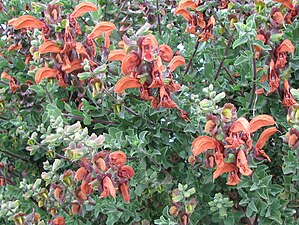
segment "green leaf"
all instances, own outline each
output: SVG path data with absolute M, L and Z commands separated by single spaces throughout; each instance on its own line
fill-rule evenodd
M 252 60 L 251 59 L 250 57 L 243 55 L 242 55 L 238 58 L 237 59 L 234 64 L 235 66 L 236 64 L 236 66 L 248 61 Z
M 238 39 L 234 41 L 232 46 L 233 48 L 234 49 L 239 46 L 248 42 L 248 37 L 245 35 L 242 36 L 238 38 Z
M 252 43 L 252 45 L 258 46 L 259 47 L 263 50 L 268 50 L 266 51 L 271 50 L 273 49 L 269 46 L 264 44 L 263 41 L 259 40 L 254 40 Z

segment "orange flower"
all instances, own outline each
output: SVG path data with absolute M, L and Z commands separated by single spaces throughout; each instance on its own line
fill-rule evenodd
M 178 67 L 184 65 L 185 63 L 185 59 L 181 56 L 174 56 L 168 65 L 169 71 L 172 72 Z
M 91 187 L 90 183 L 84 180 L 83 180 L 80 187 L 82 192 L 86 194 L 87 195 L 92 193 L 93 191 L 92 187 Z
M 213 178 L 215 179 L 217 178 L 224 173 L 229 172 L 230 172 L 236 169 L 236 166 L 234 164 L 230 163 L 228 163 L 224 162 L 222 165 L 218 165 L 217 169 L 216 170 L 213 174 Z
M 162 60 L 166 62 L 170 62 L 173 56 L 173 52 L 171 48 L 168 45 L 164 44 L 162 45 L 160 45 L 159 48 L 159 54 Z
M 206 41 L 210 39 L 214 39 L 214 38 L 212 34 L 212 30 L 216 22 L 215 18 L 213 17 L 215 16 L 211 16 L 206 27 L 205 27 L 203 31 L 199 36 L 200 37 L 199 41 L 202 42 Z
M 126 165 L 122 166 L 118 169 L 118 171 L 117 175 L 120 177 L 129 179 L 133 177 L 134 175 L 134 171 L 130 166 Z
M 38 85 L 42 80 L 42 79 L 49 78 L 54 78 L 59 72 L 58 70 L 45 67 L 38 69 L 35 75 L 35 81 Z
M 269 157 L 262 149 L 264 146 L 266 142 L 272 135 L 278 131 L 276 127 L 270 127 L 272 128 L 267 128 L 267 129 L 263 131 L 255 146 L 255 155 L 257 156 L 261 155 L 266 158 L 270 163 L 271 161 Z
M 25 15 L 18 18 L 14 18 L 8 21 L 8 24 L 13 26 L 15 30 L 21 29 L 24 28 L 36 28 L 40 29 L 44 27 L 45 25 L 44 23 L 34 17 L 30 15 Z
M 162 76 L 162 72 L 163 66 L 162 61 L 160 57 L 157 57 L 157 60 L 154 61 L 154 65 L 152 71 L 152 82 L 149 88 L 158 88 L 164 85 L 163 77 Z
M 39 53 L 41 54 L 48 53 L 52 52 L 50 53 L 59 53 L 63 50 L 61 48 L 56 45 L 57 44 L 49 40 L 46 40 L 39 48 Z
M 179 3 L 179 8 L 181 7 L 185 8 L 189 8 L 193 10 L 196 10 L 197 6 L 198 8 L 198 4 L 196 4 L 193 0 L 181 0 Z
M 65 73 L 70 73 L 74 71 L 83 69 L 82 62 L 80 59 L 73 59 L 75 60 L 71 61 L 67 68 L 65 68 L 63 69 Z
M 280 84 L 280 80 L 279 76 L 278 76 L 274 66 L 274 62 L 275 61 L 271 60 L 269 72 L 269 73 L 268 77 L 269 76 L 268 80 L 269 80 L 270 89 L 269 94 L 274 92 L 279 86 Z
M 216 147 L 216 143 L 215 139 L 212 138 L 208 136 L 199 136 L 201 137 L 197 137 L 192 143 L 193 149 L 192 148 L 192 153 L 195 157 L 196 156 L 205 151 L 208 149 L 215 149 Z
M 119 60 L 117 61 L 122 61 L 126 55 L 125 50 L 121 49 L 118 49 L 110 51 L 109 55 L 108 56 L 108 60 L 110 61 L 114 61 Z
M 19 87 L 17 83 L 17 79 L 16 78 L 11 76 L 7 73 L 6 72 L 2 72 L 1 74 L 1 78 L 7 79 L 9 81 L 9 85 L 10 89 L 13 93 L 16 93 Z
M 115 200 L 116 196 L 116 190 L 117 190 L 114 186 L 111 179 L 107 176 L 106 176 L 103 181 L 103 191 L 101 195 L 100 194 L 100 198 L 102 198 L 110 196 L 112 196 Z
M 135 88 L 143 86 L 140 83 L 139 79 L 128 76 L 125 77 L 121 78 L 116 84 L 114 87 L 114 91 L 117 93 L 121 93 L 126 90 L 124 89 L 131 88 Z
M 138 66 L 141 62 L 140 58 L 136 55 L 136 54 L 132 53 L 128 55 L 127 55 L 123 58 L 121 68 L 122 72 L 124 75 L 128 75 L 135 70 L 136 66 Z
M 287 57 L 286 53 L 290 53 L 294 54 L 295 47 L 293 45 L 289 39 L 285 40 L 277 47 L 276 52 L 277 62 L 276 60 L 275 66 L 281 69 L 282 68 L 284 67 L 287 62 Z
M 161 106 L 165 108 L 177 108 L 177 107 L 176 103 L 172 101 L 164 86 L 163 85 L 160 89 L 160 101 L 157 107 L 161 107 Z
M 158 43 L 156 39 L 153 35 L 149 34 L 151 35 L 147 35 L 142 42 L 141 46 L 142 50 L 142 59 L 149 62 L 153 61 L 154 57 L 154 52 L 158 47 Z
M 53 225 L 65 225 L 66 223 L 64 217 L 60 216 L 59 216 L 55 218 L 52 222 Z
M 69 22 L 69 20 L 66 20 L 65 30 L 64 37 L 64 46 L 61 52 L 61 53 L 65 53 L 70 51 L 76 47 L 76 44 L 71 33 Z
M 294 98 L 290 92 L 290 88 L 289 84 L 287 80 L 284 80 L 284 92 L 283 105 L 287 106 L 288 107 L 293 106 L 291 105 L 297 104 L 297 103 Z
M 79 4 L 78 4 L 74 10 L 71 14 L 70 17 L 72 18 L 76 18 L 81 17 L 84 13 L 88 12 L 97 11 L 98 7 L 92 3 L 90 2 L 83 2 Z
M 274 0 L 274 2 L 278 2 L 282 4 L 286 7 L 292 10 L 294 10 L 294 5 L 293 5 L 291 0 Z
M 123 198 L 125 202 L 129 203 L 130 201 L 129 187 L 128 186 L 126 183 L 122 183 L 119 185 L 119 189 Z
M 126 154 L 124 152 L 120 151 L 116 151 L 111 153 L 110 153 L 109 157 L 110 161 L 110 165 L 114 165 L 118 167 L 121 167 L 125 165 L 126 161 Z
M 249 167 L 248 169 L 248 164 L 245 153 L 244 152 L 241 148 L 238 152 L 237 157 L 237 166 L 239 169 L 240 173 L 246 176 L 248 176 L 252 174 L 252 171 Z
M 238 184 L 241 180 L 239 176 L 238 177 L 238 173 L 237 170 L 233 170 L 229 172 L 228 181 L 226 184 L 229 185 L 234 186 Z
M 249 126 L 250 124 L 250 132 L 253 133 L 259 129 L 265 126 L 275 125 L 275 122 L 272 116 L 266 115 L 259 115 L 255 117 L 250 121 Z
M 85 179 L 88 174 L 88 171 L 84 168 L 86 167 L 80 167 L 77 171 L 75 175 L 75 178 L 79 181 L 83 180 L 84 179 Z
M 260 40 L 265 44 L 266 43 L 266 39 L 265 35 L 261 34 L 258 34 L 255 38 L 256 40 Z M 255 50 L 258 52 L 262 51 L 262 49 L 260 47 L 256 46 L 254 46 Z
M 90 39 L 94 39 L 98 38 L 101 34 L 107 32 L 112 32 L 115 28 L 116 30 L 116 28 L 114 24 L 110 22 L 99 22 L 94 28 L 92 32 L 87 36 Z
M 19 43 L 17 45 L 13 44 L 8 47 L 7 51 L 11 52 L 9 51 L 15 51 L 21 49 L 22 49 L 22 45 L 21 42 L 17 42 Z

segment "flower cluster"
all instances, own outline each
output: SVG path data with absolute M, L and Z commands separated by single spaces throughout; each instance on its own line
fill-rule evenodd
M 248 166 L 248 159 L 249 155 L 246 153 L 250 153 L 252 157 L 259 159 L 266 158 L 269 162 L 270 160 L 269 156 L 262 149 L 269 137 L 278 131 L 276 127 L 271 127 L 264 130 L 261 134 L 254 147 L 252 138 L 253 134 L 259 129 L 266 126 L 274 125 L 275 123 L 274 119 L 268 115 L 260 115 L 253 118 L 250 122 L 245 117 L 237 118 L 236 108 L 232 104 L 228 103 L 223 106 L 220 117 L 212 114 L 207 114 L 207 122 L 205 126 L 205 132 L 212 136 L 201 136 L 195 139 L 192 144 L 193 147 L 192 152 L 195 157 L 201 153 L 205 153 L 205 163 L 208 168 L 216 168 L 214 175 L 214 179 L 215 179 L 224 173 L 229 173 L 227 185 L 237 185 L 241 180 L 240 175 L 248 176 L 252 174 L 252 170 Z M 208 149 L 213 149 L 213 153 L 207 152 Z M 190 162 L 195 163 L 195 158 L 189 160 Z
M 115 28 L 115 25 L 109 22 L 99 22 L 94 28 L 91 33 L 86 36 L 83 41 L 80 42 L 82 33 L 77 19 L 85 13 L 90 12 L 97 11 L 97 6 L 89 2 L 83 2 L 78 5 L 70 15 L 69 13 L 66 18 L 62 18 L 60 5 L 56 4 L 48 4 L 44 13 L 45 17 L 40 20 L 30 15 L 25 15 L 18 18 L 11 19 L 8 24 L 13 26 L 14 30 L 31 30 L 35 28 L 41 30 L 41 38 L 44 43 L 31 46 L 27 60 L 42 58 L 42 69 L 32 65 L 31 69 L 35 71 L 35 82 L 39 84 L 44 78 L 55 78 L 58 82 L 58 86 L 66 87 L 69 83 L 68 79 L 70 74 L 76 75 L 80 72 L 84 72 L 84 61 L 86 61 L 91 71 L 93 71 L 98 65 L 95 61 L 97 50 L 96 45 L 94 40 L 103 34 L 105 35 L 105 39 L 104 48 L 108 48 L 110 44 L 109 38 L 111 33 Z
M 192 0 L 181 0 L 178 6 L 175 11 L 175 14 L 182 15 L 187 22 L 187 26 L 185 32 L 189 32 L 189 33 L 197 35 L 199 37 L 199 41 L 203 42 L 214 38 L 212 34 L 212 31 L 214 26 L 216 22 L 214 16 L 212 16 L 206 19 L 205 12 L 199 11 L 197 10 L 200 5 L 204 4 L 199 0 L 196 3 Z M 227 3 L 225 0 L 220 2 L 219 8 L 225 8 L 227 7 Z
M 166 44 L 159 45 L 156 39 L 153 35 L 150 34 L 145 36 L 138 36 L 136 41 L 130 40 L 128 37 L 124 36 L 122 41 L 119 42 L 119 46 L 123 49 L 112 50 L 108 56 L 108 60 L 113 61 L 121 61 L 121 70 L 125 77 L 121 78 L 114 87 L 114 91 L 117 93 L 122 93 L 128 88 L 140 88 L 140 97 L 147 101 L 151 101 L 151 106 L 154 108 L 160 107 L 169 108 L 177 108 L 181 112 L 181 116 L 187 121 L 189 121 L 185 111 L 181 110 L 171 98 L 170 93 L 181 89 L 180 85 L 174 83 L 172 72 L 178 67 L 185 64 L 185 59 L 179 55 L 173 56 L 173 50 Z M 153 92 L 156 88 L 157 95 Z M 163 63 L 169 63 L 166 65 Z

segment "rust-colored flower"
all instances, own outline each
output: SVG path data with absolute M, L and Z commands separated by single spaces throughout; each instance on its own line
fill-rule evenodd
M 84 180 L 83 180 L 80 187 L 81 187 L 81 191 L 87 195 L 92 193 L 93 191 L 93 190 L 89 182 Z
M 286 140 L 290 148 L 294 149 L 298 149 L 299 147 L 299 130 L 295 129 L 296 128 L 291 128 L 289 132 L 287 132 L 285 136 L 286 138 Z
M 84 179 L 85 179 L 88 174 L 88 171 L 84 168 L 86 167 L 80 167 L 77 171 L 75 175 L 75 178 L 79 181 L 83 180 Z
M 274 62 L 275 61 L 271 60 L 270 65 L 268 79 L 270 87 L 269 95 L 271 93 L 272 93 L 279 87 L 280 83 L 280 79 L 275 69 Z
M 164 85 L 164 83 L 162 75 L 163 66 L 162 61 L 160 57 L 157 57 L 157 60 L 154 61 L 154 65 L 152 71 L 152 82 L 149 88 L 158 88 Z
M 47 40 L 39 47 L 39 52 L 40 54 L 49 53 L 59 53 L 63 50 L 55 44 L 57 43 L 52 42 L 54 41 Z
M 54 78 L 59 72 L 58 70 L 45 67 L 38 69 L 35 75 L 35 81 L 38 85 L 43 79 L 48 78 Z
M 297 103 L 294 98 L 292 94 L 290 92 L 290 86 L 287 80 L 284 80 L 284 94 L 283 103 L 282 101 L 283 105 L 284 105 L 288 107 L 292 106 L 296 104 L 297 104 Z
M 174 56 L 169 63 L 168 66 L 170 72 L 173 72 L 176 68 L 185 64 L 185 59 L 181 56 Z
M 73 215 L 81 215 L 82 213 L 82 209 L 79 203 L 75 202 L 76 203 L 72 203 L 71 211 Z
M 211 16 L 206 27 L 204 28 L 202 32 L 199 36 L 200 37 L 199 41 L 202 42 L 206 41 L 210 39 L 214 39 L 213 35 L 212 34 L 212 30 L 216 22 L 215 18 L 213 17 L 215 16 Z
M 216 147 L 216 140 L 208 136 L 199 136 L 201 137 L 197 137 L 192 143 L 193 149 L 192 148 L 192 153 L 195 157 L 196 156 L 205 151 L 208 149 L 215 149 Z
M 254 149 L 255 149 L 255 154 L 258 158 L 259 155 L 261 155 L 266 158 L 270 163 L 271 161 L 271 159 L 269 157 L 262 149 L 266 143 L 266 142 L 272 135 L 278 131 L 276 127 L 272 127 L 270 128 L 266 128 L 268 129 L 264 130 L 260 136 L 260 137 L 257 142 Z
M 160 101 L 157 107 L 161 107 L 161 106 L 165 108 L 177 108 L 177 107 L 176 103 L 172 101 L 164 86 L 163 85 L 160 89 Z
M 155 54 L 156 51 L 158 47 L 158 43 L 155 37 L 156 36 L 149 34 L 151 35 L 147 35 L 142 42 L 141 46 L 142 52 L 142 59 L 149 62 L 153 61 Z
M 246 176 L 248 176 L 252 174 L 252 170 L 248 167 L 248 164 L 245 153 L 244 152 L 241 148 L 238 152 L 237 157 L 237 166 L 239 169 L 240 173 Z
M 233 170 L 229 172 L 228 181 L 226 184 L 229 185 L 234 186 L 238 184 L 241 180 L 239 176 L 238 177 L 238 173 L 236 169 L 234 170 Z
M 128 75 L 132 73 L 135 69 L 141 62 L 141 61 L 137 54 L 132 53 L 127 55 L 123 58 L 121 68 L 122 72 L 124 75 Z
M 290 53 L 294 54 L 294 52 L 295 48 L 290 40 L 286 39 L 277 47 L 275 52 L 276 54 L 277 59 L 275 65 L 277 67 L 281 69 L 284 67 L 287 62 L 287 57 L 286 53 Z
M 110 153 L 109 157 L 110 161 L 110 165 L 114 165 L 118 167 L 121 167 L 125 165 L 126 161 L 126 154 L 124 152 L 120 151 L 116 151 L 111 153 Z
M 15 44 L 10 45 L 7 50 L 7 51 L 11 52 L 9 51 L 15 51 L 21 49 L 22 49 L 22 45 L 20 41 L 19 41 L 17 45 Z
M 83 2 L 79 4 L 75 7 L 74 11 L 70 14 L 71 19 L 72 18 L 76 18 L 80 17 L 85 13 L 90 12 L 97 11 L 98 7 L 92 3 L 90 2 Z
M 119 177 L 129 179 L 133 177 L 134 175 L 134 170 L 132 169 L 133 168 L 127 165 L 125 165 L 120 167 L 119 168 L 117 174 Z
M 90 39 L 95 39 L 97 38 L 102 34 L 106 32 L 110 32 L 114 30 L 115 29 L 116 29 L 115 25 L 114 24 L 110 22 L 106 22 L 102 21 L 103 22 L 100 22 L 95 26 L 93 30 L 87 37 Z
M 19 87 L 18 83 L 17 85 L 17 80 L 16 78 L 11 76 L 7 73 L 6 72 L 2 72 L 1 74 L 1 78 L 7 79 L 9 81 L 9 85 L 10 89 L 13 93 L 16 93 Z
M 112 180 L 107 176 L 106 176 L 103 181 L 103 191 L 101 195 L 100 194 L 100 198 L 104 198 L 105 197 L 112 196 L 115 200 L 116 196 L 116 190 L 117 190 L 114 186 Z
M 278 2 L 282 4 L 286 7 L 292 10 L 294 9 L 294 5 L 293 5 L 291 0 L 274 0 L 274 2 Z
M 217 127 L 219 123 L 218 119 L 217 117 L 212 115 L 213 114 L 207 114 L 206 117 L 206 122 L 207 120 L 205 127 L 205 132 L 211 135 L 212 136 L 214 136 L 215 135 L 217 131 Z
M 117 93 L 121 93 L 126 90 L 124 89 L 131 88 L 135 88 L 143 86 L 140 83 L 139 79 L 133 77 L 127 76 L 122 78 L 116 83 L 116 85 L 114 87 L 114 91 Z
M 21 29 L 24 28 L 36 28 L 40 29 L 44 27 L 45 25 L 45 24 L 33 16 L 29 15 L 25 15 L 18 18 L 14 18 L 8 21 L 8 24 L 13 26 L 15 30 Z
M 159 45 L 159 55 L 163 61 L 168 62 L 170 62 L 173 56 L 173 52 L 171 48 L 167 45 L 165 44 L 161 44 L 163 45 Z
M 125 202 L 129 203 L 130 201 L 129 187 L 128 186 L 126 183 L 122 183 L 119 185 L 119 189 L 123 198 Z
M 117 61 L 122 61 L 126 55 L 125 50 L 121 49 L 118 49 L 110 51 L 109 55 L 108 56 L 108 60 L 110 61 L 114 61 L 119 60 Z
M 60 216 L 59 216 L 55 218 L 52 222 L 53 225 L 65 225 L 66 223 L 64 217 Z
M 216 170 L 213 174 L 213 178 L 215 179 L 217 178 L 224 173 L 229 172 L 230 172 L 236 169 L 236 166 L 232 163 L 227 163 L 225 162 L 220 165 L 218 165 Z
M 259 129 L 265 126 L 268 126 L 275 125 L 275 122 L 272 116 L 268 115 L 266 115 L 262 114 L 255 117 L 249 122 L 250 128 L 250 132 L 253 133 Z
M 284 17 L 279 8 L 278 7 L 274 7 L 271 9 L 270 16 L 270 22 L 273 27 L 277 28 L 281 28 L 284 22 Z

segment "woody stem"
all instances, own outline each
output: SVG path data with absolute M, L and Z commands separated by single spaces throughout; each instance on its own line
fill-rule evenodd
M 7 151 L 0 149 L 0 153 L 1 152 L 12 157 L 19 159 L 25 162 L 30 162 L 28 160 L 19 156 Z
M 194 51 L 187 65 L 186 69 L 184 73 L 184 75 L 181 82 L 181 86 L 184 82 L 185 76 L 186 76 L 192 64 L 193 58 L 194 58 L 198 48 L 200 41 L 199 42 L 200 38 L 201 37 L 198 37 L 194 47 Z
M 159 0 L 156 0 L 157 15 L 158 27 L 158 31 L 161 36 L 162 31 L 161 33 L 161 23 L 160 19 L 159 6 Z
M 0 83 L 8 86 L 10 85 L 6 82 L 0 80 Z
M 232 43 L 233 37 L 236 31 L 235 29 L 234 29 L 229 38 L 228 42 L 224 51 L 223 57 L 220 63 L 215 76 L 214 79 L 215 82 L 217 80 L 220 73 L 222 67 L 227 55 L 229 49 Z
M 256 89 L 256 81 L 257 77 L 256 68 L 256 63 L 255 52 L 253 46 L 251 46 L 252 51 L 253 55 L 253 77 L 252 90 L 249 102 L 249 104 L 248 108 L 250 109 L 252 105 Z

